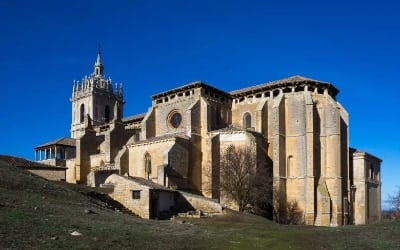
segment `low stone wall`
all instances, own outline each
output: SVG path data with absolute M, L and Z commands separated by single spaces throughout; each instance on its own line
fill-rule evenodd
M 58 181 L 65 181 L 66 177 L 66 169 L 64 168 L 25 168 L 25 169 L 34 174 L 42 177 L 49 180 Z
M 64 167 L 66 167 L 66 160 L 64 159 L 56 159 L 52 158 L 54 159 L 49 159 L 38 161 L 39 163 L 51 166 Z
M 189 203 L 191 207 L 195 210 L 199 210 L 203 212 L 204 214 L 209 215 L 215 215 L 222 214 L 223 212 L 223 207 L 221 204 L 214 200 L 207 198 L 203 196 L 193 194 L 181 191 L 178 190 L 180 196 L 177 201 L 177 206 L 188 206 L 185 204 Z

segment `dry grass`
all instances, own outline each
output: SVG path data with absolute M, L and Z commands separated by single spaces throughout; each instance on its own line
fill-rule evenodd
M 400 245 L 400 222 L 389 222 L 373 225 L 339 227 L 335 228 L 323 227 L 278 225 L 257 216 L 228 213 L 224 216 L 205 219 L 181 219 L 170 221 L 149 221 L 126 215 L 120 214 L 100 206 L 90 198 L 81 194 L 80 190 L 89 191 L 89 187 L 73 186 L 47 181 L 22 170 L 14 168 L 0 162 L 0 248 L 27 249 L 183 249 L 305 249 L 397 249 Z M 83 236 L 70 236 L 73 231 L 79 231 Z M 95 213 L 85 213 L 84 209 L 90 209 Z

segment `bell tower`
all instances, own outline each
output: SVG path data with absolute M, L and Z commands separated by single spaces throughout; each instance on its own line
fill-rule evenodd
M 124 101 L 123 96 L 122 84 L 116 84 L 113 89 L 111 78 L 106 79 L 104 75 L 104 67 L 101 60 L 101 52 L 99 48 L 94 66 L 94 72 L 88 76 L 83 77 L 82 81 L 74 81 L 73 84 L 72 96 L 70 99 L 72 105 L 71 137 L 77 139 L 84 133 L 85 125 L 85 120 L 88 119 L 87 116 L 92 120 L 93 126 L 103 125 L 117 119 L 122 118 Z M 115 110 L 114 106 L 118 107 L 118 110 Z

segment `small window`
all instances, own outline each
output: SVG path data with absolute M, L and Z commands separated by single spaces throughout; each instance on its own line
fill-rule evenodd
M 287 158 L 286 174 L 286 177 L 292 177 L 294 176 L 293 161 L 293 156 L 291 155 L 290 154 Z
M 140 194 L 141 190 L 132 190 L 132 199 L 140 199 Z
M 295 92 L 299 92 L 304 91 L 304 86 L 298 86 L 295 88 Z
M 375 175 L 373 166 L 371 163 L 370 167 L 369 171 L 370 169 L 369 173 L 370 171 L 369 175 L 370 179 L 373 179 L 371 180 L 375 179 Z

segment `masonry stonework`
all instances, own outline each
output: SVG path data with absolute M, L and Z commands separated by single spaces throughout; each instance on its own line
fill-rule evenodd
M 108 177 L 97 172 L 108 171 L 145 179 L 171 190 L 175 189 L 202 195 L 229 207 L 228 201 L 225 205 L 219 186 L 221 154 L 231 145 L 250 146 L 256 148 L 258 163 L 271 168 L 275 220 L 282 221 L 287 217 L 287 205 L 296 202 L 302 212 L 301 222 L 311 225 L 333 226 L 353 223 L 358 224 L 371 223 L 380 220 L 380 160 L 369 153 L 349 149 L 349 114 L 336 100 L 339 91 L 332 84 L 300 76 L 295 76 L 229 92 L 224 91 L 199 81 L 153 95 L 151 105 L 146 113 L 123 118 L 123 94 L 121 86 L 112 87 L 111 80 L 104 77 L 104 69 L 99 52 L 92 75 L 73 85 L 71 135 L 76 141 L 76 157 L 67 161 L 66 181 L 74 183 L 89 183 L 98 183 L 95 176 Z M 120 199 L 146 218 L 150 218 L 148 204 L 142 204 L 138 201 L 126 201 L 114 191 L 115 199 Z M 124 187 L 116 184 L 114 189 L 125 193 L 134 187 Z M 113 177 L 114 184 L 118 179 Z

